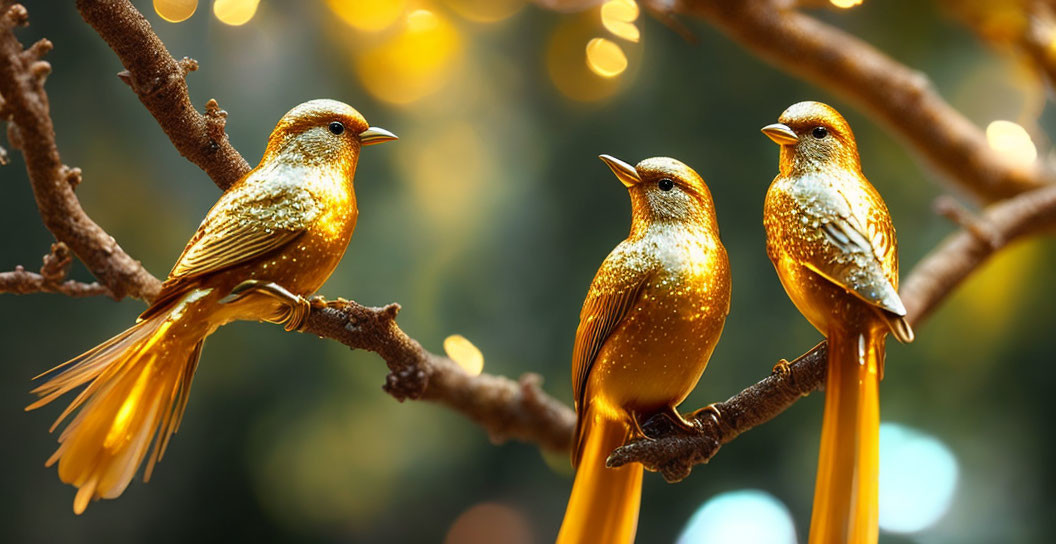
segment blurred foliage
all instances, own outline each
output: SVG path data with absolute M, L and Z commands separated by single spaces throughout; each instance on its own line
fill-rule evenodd
M 760 217 L 763 196 L 776 170 L 777 150 L 757 130 L 802 98 L 827 101 L 845 113 L 857 133 L 865 172 L 886 198 L 899 231 L 904 272 L 954 228 L 930 209 L 943 184 L 904 147 L 847 103 L 762 63 L 703 23 L 686 21 L 698 41 L 693 45 L 647 15 L 630 21 L 641 33 L 637 44 L 605 31 L 599 10 L 562 15 L 510 0 L 260 2 L 241 26 L 222 23 L 206 1 L 177 25 L 163 21 L 144 0 L 137 2 L 173 54 L 201 61 L 188 82 L 197 105 L 214 96 L 230 114 L 228 129 L 234 145 L 255 163 L 275 122 L 288 108 L 309 98 L 330 97 L 352 103 L 372 122 L 402 136 L 398 143 L 364 151 L 356 181 L 362 215 L 347 257 L 321 293 L 376 304 L 401 302 L 400 326 L 435 352 L 450 333 L 465 334 L 485 355 L 484 371 L 512 376 L 531 371 L 544 375 L 548 391 L 570 402 L 569 358 L 580 305 L 594 270 L 630 225 L 628 196 L 595 155 L 606 152 L 632 162 L 654 155 L 673 155 L 697 169 L 711 185 L 734 276 L 732 311 L 712 363 L 685 409 L 727 397 L 766 375 L 775 361 L 803 353 L 820 338 L 788 301 L 765 255 Z M 46 430 L 62 403 L 27 415 L 29 378 L 124 329 L 143 307 L 137 302 L 4 295 L 0 334 L 7 364 L 0 367 L 1 542 L 180 542 L 222 539 L 321 542 L 547 542 L 556 534 L 572 480 L 567 460 L 521 443 L 492 445 L 481 428 L 446 410 L 426 403 L 396 403 L 379 389 L 386 371 L 379 357 L 262 324 L 227 326 L 208 341 L 183 426 L 149 485 L 133 484 L 120 500 L 95 503 L 82 518 L 69 512 L 73 491 L 42 465 L 56 445 Z M 1042 542 L 1056 527 L 1051 411 L 1053 298 L 1056 243 L 1046 240 L 1020 245 L 992 262 L 919 330 L 917 344 L 890 346 L 882 417 L 935 435 L 955 454 L 961 473 L 950 513 L 918 535 L 882 535 L 881 542 Z M 133 94 L 115 76 L 120 63 L 69 4 L 30 5 L 32 25 L 19 33 L 24 43 L 46 36 L 55 43 L 48 89 L 63 159 L 85 170 L 78 193 L 88 213 L 152 271 L 163 275 L 218 194 L 212 182 L 178 155 Z M 1020 60 L 993 50 L 929 2 L 890 0 L 819 14 L 932 77 L 942 94 L 980 126 L 1005 118 L 1030 127 L 1055 128 L 1036 78 L 1026 77 Z M 742 436 L 678 486 L 647 474 L 638 541 L 671 543 L 703 501 L 726 491 L 760 489 L 787 505 L 801 537 L 806 535 L 820 426 L 821 396 L 814 394 L 771 423 Z M 35 267 L 52 240 L 38 219 L 20 155 L 13 152 L 11 165 L 0 170 L 0 229 L 6 234 L 0 268 Z M 587 42 L 597 36 L 610 40 L 627 56 L 627 70 L 608 79 L 591 72 L 584 59 Z M 240 7 L 228 1 L 224 13 L 237 22 Z

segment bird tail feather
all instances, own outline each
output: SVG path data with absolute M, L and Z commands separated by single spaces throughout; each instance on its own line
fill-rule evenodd
M 617 468 L 607 468 L 605 462 L 610 453 L 626 441 L 629 431 L 628 425 L 622 421 L 606 417 L 591 405 L 585 411 L 580 432 L 583 437 L 581 451 L 576 452 L 579 463 L 565 516 L 557 540 L 557 544 L 583 544 L 588 543 L 629 544 L 634 541 L 640 504 L 643 472 L 640 464 L 630 464 Z
M 886 330 L 872 329 L 858 334 L 839 333 L 829 335 L 828 375 L 826 384 L 824 417 L 809 541 L 813 544 L 830 544 L 836 542 L 851 544 L 876 544 L 878 537 L 878 455 L 879 409 L 878 387 L 884 356 L 884 338 Z
M 79 488 L 74 501 L 74 513 L 81 514 L 90 501 L 99 498 L 116 498 L 124 491 L 144 459 L 152 438 L 154 445 L 144 476 L 145 481 L 149 480 L 155 463 L 161 459 L 170 437 L 179 427 L 207 329 L 199 330 L 182 326 L 180 319 L 188 304 L 198 299 L 188 296 L 168 311 L 160 312 L 83 354 L 38 376 L 47 380 L 31 392 L 41 397 L 25 410 L 36 409 L 81 386 L 85 386 L 49 429 L 54 430 L 72 414 L 77 414 L 58 437 L 60 445 L 45 466 L 57 463 L 60 479 Z

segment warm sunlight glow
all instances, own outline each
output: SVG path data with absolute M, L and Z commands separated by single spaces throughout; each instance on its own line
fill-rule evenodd
M 442 0 L 445 4 L 460 16 L 471 21 L 483 23 L 492 23 L 508 18 L 520 10 L 525 4 L 525 0 Z
M 885 531 L 901 533 L 915 533 L 933 525 L 950 509 L 958 477 L 958 464 L 951 450 L 937 438 L 900 424 L 885 423 L 880 426 L 879 437 L 879 527 Z
M 1013 122 L 1004 120 L 997 120 L 990 123 L 986 130 L 986 135 L 989 146 L 994 150 L 1012 162 L 1019 165 L 1030 165 L 1037 157 L 1037 150 L 1030 136 L 1022 126 Z
M 763 491 L 750 489 L 723 493 L 704 503 L 692 516 L 675 544 L 797 544 L 796 533 L 790 512 L 780 500 Z
M 595 73 L 603 77 L 611 78 L 619 75 L 627 68 L 628 62 L 626 57 L 619 45 L 605 38 L 594 38 L 586 44 L 586 58 L 588 67 Z
M 589 65 L 584 50 L 584 45 L 597 35 L 597 20 L 594 14 L 582 14 L 578 16 L 567 16 L 562 19 L 548 40 L 546 54 L 546 62 L 548 73 L 555 86 L 562 94 L 571 99 L 586 102 L 595 102 L 609 97 L 616 93 L 627 78 L 600 77 Z
M 163 20 L 174 23 L 183 21 L 191 17 L 196 10 L 198 4 L 198 0 L 154 0 L 153 4 L 155 11 Z
M 260 0 L 215 0 L 213 7 L 213 11 L 216 18 L 227 25 L 236 26 L 243 25 L 253 18 L 257 10 Z
M 449 336 L 444 340 L 443 345 L 445 352 L 449 358 L 456 362 L 461 368 L 469 374 L 474 376 L 478 375 L 483 371 L 484 359 L 482 352 L 471 342 L 462 335 L 455 334 Z
M 854 7 L 862 4 L 864 0 L 829 0 L 833 5 L 839 8 L 845 8 L 843 9 Z
M 395 23 L 404 12 L 407 4 L 406 0 L 328 0 L 329 8 L 346 23 L 360 30 L 371 31 L 380 31 Z
M 639 15 L 639 9 L 637 3 L 633 0 L 610 0 L 602 5 L 601 10 L 602 22 L 606 29 L 616 36 L 632 42 L 638 42 L 640 38 L 640 33 L 637 27 L 633 23 Z
M 397 104 L 405 104 L 415 101 L 440 89 L 450 78 L 454 62 L 462 48 L 462 40 L 453 25 L 432 11 L 420 9 L 407 14 L 402 30 L 357 55 L 356 67 L 359 78 L 367 90 L 378 99 Z

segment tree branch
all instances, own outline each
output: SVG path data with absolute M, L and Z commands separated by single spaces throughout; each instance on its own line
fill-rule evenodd
M 931 85 L 925 74 L 904 66 L 860 39 L 791 8 L 788 0 L 647 0 L 655 8 L 697 16 L 711 23 L 757 55 L 791 74 L 837 93 L 856 104 L 865 112 L 888 127 L 958 186 L 986 202 L 994 202 L 1056 181 L 1056 174 L 1037 160 L 1031 167 L 1021 167 L 1006 161 L 989 147 L 981 130 L 942 99 Z
M 674 426 L 663 416 L 653 417 L 643 428 L 654 440 L 635 440 L 616 450 L 608 459 L 609 466 L 619 466 L 631 462 L 640 462 L 648 469 L 661 472 L 667 481 L 676 482 L 688 476 L 694 465 L 708 462 L 720 448 L 740 434 L 777 416 L 802 396 L 823 387 L 826 374 L 827 343 L 823 342 L 782 369 L 778 365 L 771 376 L 747 388 L 726 401 L 712 405 L 719 415 L 710 409 L 699 410 L 689 417 L 700 427 L 698 432 L 687 432 Z M 991 255 L 1019 238 L 1056 227 L 1056 184 L 1022 194 L 989 207 L 981 219 L 990 231 L 990 236 L 981 236 L 969 229 L 964 229 L 950 236 L 919 263 L 903 283 L 901 295 L 909 313 L 909 320 L 915 327 L 924 321 L 936 307 Z
M 82 16 L 110 46 L 120 59 L 126 70 L 118 74 L 122 81 L 129 85 L 156 120 L 180 154 L 206 172 L 221 189 L 226 189 L 251 169 L 250 165 L 231 145 L 224 130 L 227 115 L 214 100 L 209 100 L 204 116 L 195 109 L 190 99 L 185 78 L 189 72 L 197 70 L 197 62 L 186 57 L 178 61 L 174 59 L 144 16 L 127 0 L 79 0 L 75 3 Z
M 25 294 L 45 292 L 62 294 L 73 297 L 101 296 L 112 296 L 111 292 L 104 286 L 96 282 L 90 284 L 66 279 L 73 259 L 67 246 L 62 241 L 52 244 L 50 253 L 44 256 L 42 265 L 39 273 L 28 272 L 21 266 L 17 266 L 14 271 L 0 273 L 0 293 Z
M 24 7 L 18 4 L 6 8 L 0 16 L 0 94 L 4 98 L 3 115 L 10 121 L 8 136 L 12 147 L 20 149 L 26 157 L 27 171 L 44 225 L 60 241 L 66 243 L 116 299 L 128 296 L 149 300 L 157 293 L 160 283 L 136 261 L 124 252 L 114 239 L 88 217 L 74 194 L 74 186 L 81 181 L 80 170 L 63 165 L 56 144 L 48 100 L 43 84 L 51 68 L 48 63 L 40 59 L 52 46 L 48 40 L 41 40 L 25 51 L 13 33 L 13 27 L 26 25 L 28 15 Z

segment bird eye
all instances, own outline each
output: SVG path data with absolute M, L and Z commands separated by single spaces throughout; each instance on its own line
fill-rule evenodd
M 339 122 L 335 121 L 330 123 L 328 127 L 329 131 L 336 135 L 339 135 L 343 133 L 345 129 L 344 125 Z
M 813 129 L 812 134 L 814 138 L 819 139 L 823 139 L 828 135 L 828 131 L 823 127 L 820 126 Z
M 671 179 L 667 178 L 661 178 L 658 183 L 658 187 L 663 191 L 668 191 L 672 189 L 674 185 L 674 183 Z

